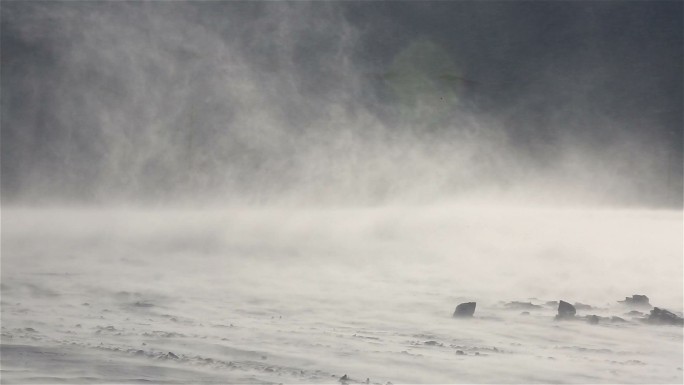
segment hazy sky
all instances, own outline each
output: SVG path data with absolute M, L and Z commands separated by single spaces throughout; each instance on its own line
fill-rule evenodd
M 682 179 L 683 73 L 683 3 L 677 1 L 479 2 L 18 2 L 4 1 L 2 15 L 2 201 L 58 201 L 95 202 L 191 199 L 266 201 L 279 200 L 380 202 L 397 198 L 425 200 L 494 190 L 546 197 L 570 190 L 577 199 L 633 204 L 681 205 Z

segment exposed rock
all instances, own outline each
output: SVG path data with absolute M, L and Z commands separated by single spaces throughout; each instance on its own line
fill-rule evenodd
M 638 295 L 636 294 L 631 297 L 626 297 L 624 301 L 618 301 L 618 302 L 623 304 L 629 306 L 644 308 L 650 308 L 654 307 L 650 304 L 649 299 L 646 295 Z
M 457 350 L 456 353 L 456 355 L 465 355 L 465 353 L 461 350 Z
M 457 306 L 453 314 L 453 317 L 472 317 L 474 313 L 476 306 L 476 302 L 468 302 L 466 303 L 462 303 Z
M 166 355 L 166 358 L 174 359 L 178 359 L 179 357 L 173 353 L 172 352 L 168 352 Z
M 611 322 L 627 322 L 626 320 L 620 317 L 614 316 L 613 315 L 610 319 Z
M 575 302 L 574 305 L 575 308 L 579 310 L 590 310 L 594 309 L 591 305 L 583 304 L 584 303 Z
M 655 307 L 651 312 L 647 320 L 647 322 L 655 324 L 682 325 L 684 325 L 684 319 L 669 311 L 665 309 L 662 309 Z
M 625 315 L 634 316 L 642 316 L 645 314 L 639 311 L 633 310 L 626 313 L 625 314 Z
M 589 324 L 598 324 L 599 322 L 599 317 L 595 315 L 587 315 L 585 318 Z
M 576 314 L 576 310 L 574 306 L 567 302 L 561 300 L 559 303 L 558 309 L 558 313 L 556 317 L 556 319 L 572 319 L 574 318 Z
M 530 302 L 525 302 L 513 301 L 504 304 L 504 308 L 505 307 L 509 309 L 522 310 L 539 309 L 543 307 L 542 306 L 533 304 Z

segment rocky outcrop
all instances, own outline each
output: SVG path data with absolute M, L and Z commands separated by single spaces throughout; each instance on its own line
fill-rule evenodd
M 453 317 L 459 318 L 463 318 L 472 317 L 474 313 L 476 306 L 476 302 L 468 302 L 466 303 L 462 303 L 457 306 L 453 314 Z
M 680 326 L 684 325 L 684 319 L 669 311 L 665 309 L 661 309 L 656 306 L 650 313 L 649 317 L 646 320 L 646 322 L 654 324 L 660 324 L 675 325 Z
M 624 305 L 632 307 L 645 308 L 650 308 L 654 307 L 650 304 L 649 299 L 646 295 L 640 295 L 636 294 L 631 297 L 625 297 L 625 301 L 617 301 Z
M 591 310 L 595 308 L 593 306 L 577 302 L 576 303 L 575 301 L 574 306 L 577 310 Z
M 576 310 L 574 306 L 567 302 L 561 300 L 559 303 L 558 308 L 558 313 L 556 316 L 556 320 L 574 319 L 574 318 L 576 314 Z

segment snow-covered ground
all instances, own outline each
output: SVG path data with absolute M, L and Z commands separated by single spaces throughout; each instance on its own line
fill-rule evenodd
M 445 206 L 362 209 L 224 209 L 218 210 L 40 209 L 2 208 L 2 383 L 206 383 L 337 383 L 345 373 L 350 382 L 394 383 L 682 383 L 682 327 L 638 323 L 618 301 L 634 294 L 647 294 L 652 304 L 682 314 L 682 212 L 634 210 L 569 210 Z M 626 323 L 555 322 L 556 306 L 546 302 L 561 300 L 592 305 L 594 309 L 578 309 L 578 313 L 625 317 Z M 461 320 L 450 317 L 457 303 L 477 301 L 474 319 Z M 532 302 L 540 307 L 509 309 L 507 301 Z

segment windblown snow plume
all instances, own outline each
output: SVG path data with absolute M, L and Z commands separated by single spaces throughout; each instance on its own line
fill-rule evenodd
M 9 2 L 2 10 L 2 191 L 5 202 L 174 203 L 332 203 L 357 204 L 454 200 L 489 195 L 533 202 L 680 205 L 682 186 L 682 85 L 681 21 L 666 13 L 677 5 L 603 4 L 554 6 L 517 4 L 443 4 L 249 3 Z M 633 36 L 632 28 L 645 23 L 643 36 Z
M 140 2 L 5 1 L 0 8 L 0 84 L 2 242 L 0 363 L 3 383 L 328 383 L 332 384 L 469 383 L 682 383 L 683 224 L 682 209 L 683 3 L 673 2 Z

